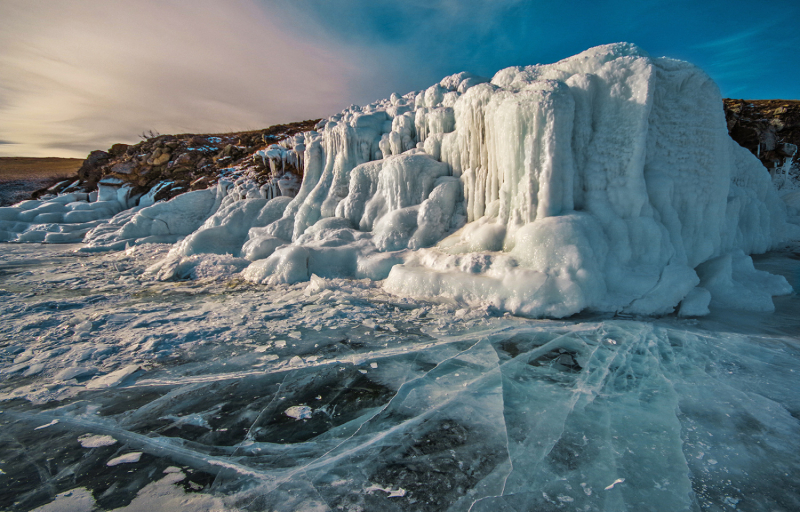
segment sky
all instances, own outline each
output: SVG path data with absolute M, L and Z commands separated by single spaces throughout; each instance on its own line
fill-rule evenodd
M 800 1 L 713 0 L 598 0 L 590 1 L 456 0 L 171 0 L 1 0 L 0 5 L 0 156 L 56 156 L 84 158 L 90 150 L 105 149 L 115 142 L 136 143 L 148 130 L 163 133 L 209 133 L 259 129 L 274 124 L 330 116 L 348 106 L 428 87 L 447 75 L 464 70 L 488 77 L 508 66 L 554 62 L 601 44 L 624 41 L 637 44 L 652 55 L 688 60 L 703 69 L 717 82 L 724 97 L 755 99 L 800 99 L 800 32 L 793 27 L 800 16 Z

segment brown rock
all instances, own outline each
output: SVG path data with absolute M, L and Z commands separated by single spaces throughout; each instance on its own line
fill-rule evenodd
M 756 155 L 765 167 L 772 169 L 785 165 L 788 160 L 798 158 L 796 153 L 792 158 L 793 147 L 800 146 L 800 101 L 774 100 L 753 100 L 727 99 L 723 101 L 730 135 L 736 142 Z
M 88 181 L 93 183 L 100 179 L 102 172 L 101 167 L 108 162 L 110 155 L 104 151 L 97 150 L 91 152 L 83 163 L 81 167 L 78 171 L 78 176 L 81 180 Z
M 195 180 L 191 182 L 190 186 L 190 190 L 199 190 L 208 188 L 210 182 L 210 178 L 205 176 Z
M 170 153 L 166 152 L 162 152 L 157 156 L 152 157 L 152 166 L 160 166 L 165 164 L 169 161 L 171 157 Z
M 128 175 L 132 173 L 136 167 L 136 162 L 129 160 L 129 161 L 118 163 L 111 167 L 110 172 L 118 174 Z
M 192 156 L 189 152 L 180 154 L 172 163 L 174 167 L 183 166 L 189 167 L 192 163 Z
M 111 146 L 109 153 L 114 156 L 121 156 L 126 153 L 130 146 L 126 144 L 119 143 Z

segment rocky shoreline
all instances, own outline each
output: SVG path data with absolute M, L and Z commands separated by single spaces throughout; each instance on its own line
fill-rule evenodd
M 245 132 L 201 135 L 195 134 L 161 135 L 155 134 L 135 145 L 115 144 L 106 151 L 97 150 L 90 153 L 78 171 L 76 177 L 33 192 L 31 198 L 36 199 L 50 195 L 96 190 L 98 183 L 132 187 L 131 196 L 141 195 L 159 185 L 155 200 L 170 199 L 183 192 L 204 189 L 218 180 L 220 176 L 236 177 L 244 175 L 261 185 L 275 179 L 288 172 L 296 174 L 299 180 L 302 176 L 302 169 L 292 165 L 282 166 L 278 174 L 271 168 L 266 158 L 259 157 L 258 153 L 295 135 L 313 129 L 320 120 L 309 120 L 287 124 L 275 125 L 265 129 Z

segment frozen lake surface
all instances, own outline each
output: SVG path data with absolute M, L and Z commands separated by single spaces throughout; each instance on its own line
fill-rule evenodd
M 800 245 L 754 258 L 757 268 L 786 276 L 795 293 L 775 299 L 775 314 L 715 310 L 702 320 L 584 314 L 559 321 L 516 318 L 488 308 L 396 298 L 371 281 L 314 279 L 310 282 L 268 287 L 233 278 L 162 283 L 142 274 L 145 268 L 165 255 L 170 245 L 144 245 L 122 252 L 86 255 L 73 252 L 78 246 L 0 244 L 0 510 L 176 509 L 189 510 L 503 510 L 668 511 L 697 510 L 792 511 L 800 508 Z

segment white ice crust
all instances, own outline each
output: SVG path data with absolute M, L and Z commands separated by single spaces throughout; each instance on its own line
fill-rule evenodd
M 714 304 L 744 309 L 771 310 L 771 296 L 792 292 L 787 280 L 754 270 L 748 254 L 762 253 L 800 236 L 800 228 L 787 222 L 786 207 L 759 161 L 728 136 L 719 89 L 703 71 L 683 61 L 651 57 L 634 45 L 622 43 L 597 47 L 554 64 L 505 68 L 489 80 L 463 73 L 446 78 L 426 90 L 346 109 L 310 131 L 258 153 L 275 173 L 289 165 L 305 170 L 299 190 L 270 185 L 259 189 L 242 180 L 119 214 L 87 235 L 90 247 L 119 248 L 132 243 L 177 242 L 165 260 L 149 269 L 161 279 L 196 277 L 202 261 L 228 269 L 255 283 L 276 284 L 306 281 L 312 277 L 383 279 L 386 291 L 402 296 L 464 301 L 526 316 L 564 317 L 586 310 L 660 316 L 678 310 L 682 316 L 705 315 Z M 0 209 L 5 232 L 14 232 L 9 223 L 44 221 L 47 215 L 70 216 L 54 206 L 39 205 L 30 212 Z
M 129 187 L 111 187 L 101 182 L 98 194 L 76 193 L 65 194 L 41 200 L 33 200 L 23 201 L 11 207 L 0 207 L 0 241 L 63 243 L 80 242 L 90 230 L 108 221 L 111 217 L 132 206 L 128 202 Z

